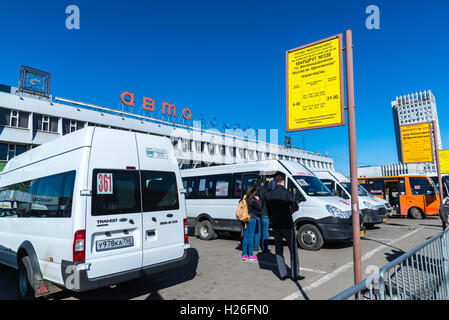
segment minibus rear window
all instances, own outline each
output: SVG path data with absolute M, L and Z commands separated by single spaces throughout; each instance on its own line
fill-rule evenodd
M 141 171 L 142 187 L 143 211 L 146 212 L 173 210 L 179 209 L 178 191 L 176 180 L 176 176 L 174 172 L 143 171 Z
M 126 170 L 95 169 L 93 172 L 92 199 L 92 216 L 119 214 L 134 213 L 141 212 L 140 198 L 139 175 L 138 171 Z

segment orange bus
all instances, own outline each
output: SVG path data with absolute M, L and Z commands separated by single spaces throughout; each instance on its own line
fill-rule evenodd
M 359 177 L 359 183 L 372 194 L 389 202 L 396 212 L 398 214 L 415 219 L 424 218 L 429 215 L 438 215 L 440 201 L 438 189 L 432 179 L 424 175 L 404 175 L 400 176 L 368 177 Z

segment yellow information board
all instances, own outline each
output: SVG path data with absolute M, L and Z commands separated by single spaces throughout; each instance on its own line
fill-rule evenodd
M 440 169 L 442 174 L 449 174 L 449 150 L 439 150 L 440 165 Z
M 433 151 L 431 135 L 430 123 L 420 123 L 411 125 L 401 126 L 401 135 L 402 153 L 403 163 L 416 163 L 433 162 Z
M 287 51 L 286 54 L 286 96 L 287 132 L 337 126 L 345 125 L 344 106 L 344 96 L 342 52 L 342 48 L 341 43 L 342 35 L 338 35 L 311 44 Z

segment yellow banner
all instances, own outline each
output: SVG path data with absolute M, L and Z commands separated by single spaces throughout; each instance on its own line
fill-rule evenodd
M 401 133 L 402 151 L 403 163 L 414 163 L 433 162 L 433 152 L 431 134 L 430 127 L 430 123 L 422 123 L 413 125 L 401 126 Z
M 340 47 L 340 39 L 336 38 L 322 42 L 296 50 L 287 51 L 287 112 L 288 116 L 287 123 L 287 131 L 295 131 L 334 126 L 344 125 L 344 114 L 342 114 L 342 101 L 341 90 L 342 86 L 340 56 L 341 52 Z
M 439 150 L 440 165 L 441 173 L 444 174 L 449 174 L 449 150 Z

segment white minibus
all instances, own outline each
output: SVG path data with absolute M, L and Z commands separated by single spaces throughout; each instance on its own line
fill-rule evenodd
M 46 295 L 65 288 L 79 292 L 112 285 L 142 276 L 181 266 L 188 262 L 188 241 L 184 191 L 178 165 L 169 139 L 140 133 L 95 127 L 88 127 L 59 138 L 19 155 L 8 162 L 0 176 L 0 201 L 3 205 L 0 216 L 0 263 L 18 269 L 18 298 L 31 298 Z
M 347 240 L 352 238 L 352 220 L 350 203 L 338 197 L 333 196 L 330 192 L 312 172 L 297 162 L 282 160 L 265 160 L 238 164 L 224 165 L 182 170 L 181 173 L 186 191 L 187 217 L 188 225 L 195 228 L 195 235 L 204 240 L 209 240 L 215 238 L 219 230 L 241 232 L 242 227 L 240 221 L 236 219 L 235 213 L 239 201 L 250 186 L 255 185 L 258 178 L 263 177 L 267 182 L 280 173 L 285 177 L 286 186 L 296 197 L 300 209 L 293 214 L 293 219 L 297 232 L 297 240 L 300 247 L 307 250 L 319 250 L 325 241 Z M 362 225 L 361 234 L 366 229 Z
M 387 209 L 385 205 L 376 200 L 374 196 L 370 195 L 362 186 L 358 185 L 359 208 L 363 218 L 363 225 L 368 228 L 387 221 Z M 313 172 L 333 194 L 349 201 L 351 198 L 351 186 L 350 179 L 341 173 L 335 171 L 323 170 L 318 170 Z

